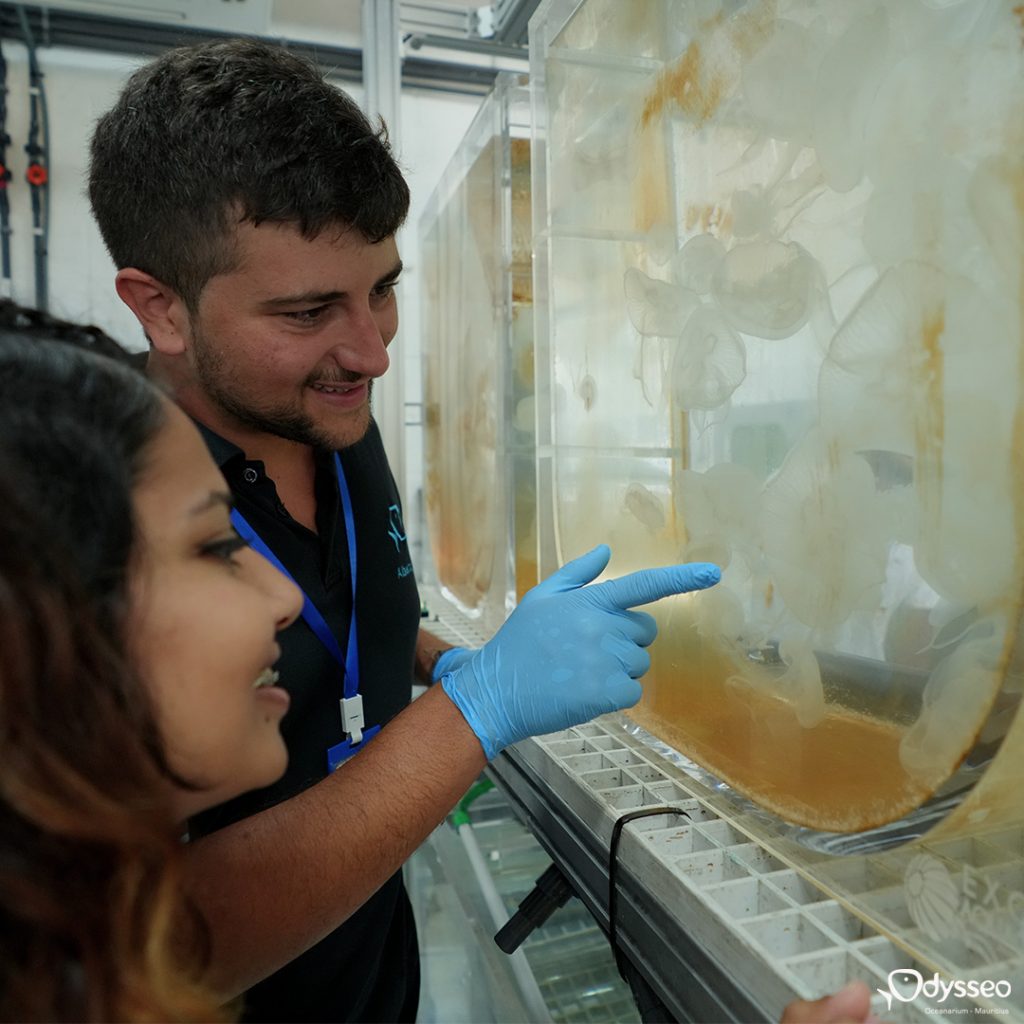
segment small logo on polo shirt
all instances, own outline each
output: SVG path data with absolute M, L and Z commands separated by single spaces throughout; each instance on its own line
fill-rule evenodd
M 406 536 L 400 510 L 398 504 L 393 504 L 388 507 L 389 521 L 388 536 L 394 541 L 397 551 L 401 551 L 401 543 L 406 540 Z

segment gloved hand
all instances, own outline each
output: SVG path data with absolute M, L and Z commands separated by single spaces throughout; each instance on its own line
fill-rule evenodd
M 634 705 L 642 693 L 637 679 L 649 669 L 650 659 L 644 648 L 654 640 L 658 629 L 652 615 L 627 609 L 671 595 L 710 587 L 720 580 L 720 568 L 705 562 L 642 570 L 617 579 L 586 586 L 604 570 L 611 556 L 607 545 L 602 545 L 570 562 L 529 591 L 495 636 L 460 666 L 443 674 L 440 683 L 478 737 L 489 760 L 504 747 L 528 736 L 558 731 L 605 713 Z
M 442 652 L 437 659 L 432 671 L 432 682 L 436 683 L 447 673 L 451 672 L 467 662 L 477 653 L 475 649 L 469 649 L 461 647 L 452 647 Z

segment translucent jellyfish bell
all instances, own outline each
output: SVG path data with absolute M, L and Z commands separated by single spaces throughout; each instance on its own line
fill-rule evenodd
M 671 393 L 677 407 L 686 410 L 711 410 L 726 402 L 746 376 L 746 352 L 742 341 L 720 313 L 707 307 L 699 307 L 690 317 L 680 337 L 672 360 L 671 377 Z
M 816 261 L 800 244 L 775 241 L 758 241 L 736 246 L 728 252 L 717 268 L 712 281 L 712 294 L 733 327 L 744 333 L 771 340 L 787 338 L 795 333 L 806 323 L 810 313 L 816 277 Z
M 664 529 L 667 520 L 661 500 L 646 487 L 638 483 L 632 483 L 627 489 L 624 501 L 624 507 L 651 532 L 658 533 Z
M 693 236 L 685 243 L 676 256 L 673 265 L 677 278 L 682 285 L 699 294 L 707 294 L 711 289 L 714 274 L 725 255 L 726 250 L 723 244 L 716 236 L 706 233 Z
M 779 654 L 787 667 L 777 684 L 779 693 L 792 704 L 799 724 L 804 728 L 814 728 L 822 722 L 826 714 L 826 704 L 819 663 L 813 652 L 811 641 L 808 637 L 804 642 L 798 644 L 780 645 Z
M 925 402 L 927 339 L 933 338 L 943 322 L 946 279 L 941 272 L 926 264 L 904 263 L 885 272 L 841 325 L 832 340 L 819 377 L 819 401 L 823 425 L 844 436 L 849 443 L 885 449 L 914 451 L 914 411 Z M 874 415 L 863 417 L 864 403 L 870 403 Z
M 731 200 L 733 234 L 738 238 L 753 238 L 771 233 L 773 214 L 770 195 L 757 186 L 750 189 L 739 190 L 734 193 Z
M 699 300 L 689 289 L 650 277 L 635 268 L 628 268 L 624 276 L 624 287 L 628 314 L 631 322 L 640 335 L 668 337 L 676 336 L 681 332 L 688 316 Z
M 791 21 L 779 19 L 771 37 L 743 68 L 742 83 L 745 104 L 756 125 L 771 137 L 810 143 L 811 107 L 814 95 L 814 79 L 822 46 L 821 34 Z
M 863 145 L 870 111 L 886 62 L 889 46 L 889 27 L 886 9 L 879 7 L 850 25 L 824 54 L 814 86 L 813 117 L 814 142 L 818 160 L 830 186 L 837 192 L 848 192 L 859 183 L 863 175 L 864 162 Z
M 663 223 L 657 223 L 646 234 L 644 240 L 644 250 L 648 257 L 658 266 L 665 266 L 676 254 L 676 233 L 674 228 L 671 224 Z
M 731 463 L 720 463 L 705 471 L 683 470 L 679 479 L 679 504 L 688 541 L 684 554 L 688 560 L 714 560 L 697 556 L 716 547 L 724 550 L 730 562 L 732 550 L 742 553 L 749 563 L 754 564 L 759 551 L 758 519 L 759 515 L 761 483 L 751 469 Z
M 724 582 L 701 595 L 701 600 L 695 603 L 695 623 L 698 633 L 709 638 L 719 638 L 728 643 L 734 643 L 745 631 L 745 616 L 741 599 Z
M 963 642 L 932 671 L 923 693 L 921 710 L 917 720 L 905 734 L 900 745 L 900 760 L 907 773 L 922 785 L 930 788 L 940 783 L 971 746 L 988 712 L 991 701 L 1000 688 L 1006 622 L 995 617 L 977 623 Z
M 862 458 L 840 452 L 836 446 L 813 434 L 792 451 L 779 471 L 764 490 L 762 523 L 764 551 L 777 593 L 795 619 L 813 629 L 828 629 L 844 623 L 857 608 L 877 599 L 884 581 L 888 543 L 871 469 Z

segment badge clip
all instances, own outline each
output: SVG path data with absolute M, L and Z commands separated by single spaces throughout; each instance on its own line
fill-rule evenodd
M 334 771 L 344 762 L 364 748 L 380 729 L 379 724 L 365 729 L 362 733 L 362 739 L 360 743 L 356 743 L 347 737 L 338 744 L 328 749 L 327 754 L 327 765 L 329 773 Z

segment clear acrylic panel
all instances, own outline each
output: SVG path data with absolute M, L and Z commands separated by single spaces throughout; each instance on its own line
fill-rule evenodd
M 665 0 L 567 5 L 554 0 L 531 23 L 534 143 L 539 548 L 541 576 L 602 540 L 613 546 L 612 574 L 679 560 L 711 560 L 724 568 L 718 588 L 656 605 L 660 633 L 635 720 L 751 800 L 840 850 L 844 835 L 885 846 L 938 827 L 939 834 L 1017 818 L 1024 807 L 1019 780 L 1024 728 L 1016 719 L 1022 679 L 1017 647 L 1024 575 L 1024 456 L 1022 407 L 1024 286 L 1024 20 L 1015 6 L 996 0 Z
M 441 590 L 466 613 L 499 622 L 520 592 L 534 583 L 536 574 L 535 492 L 530 187 L 529 94 L 521 75 L 501 75 L 472 123 L 424 212 L 421 229 L 424 294 L 425 501 L 432 553 Z

